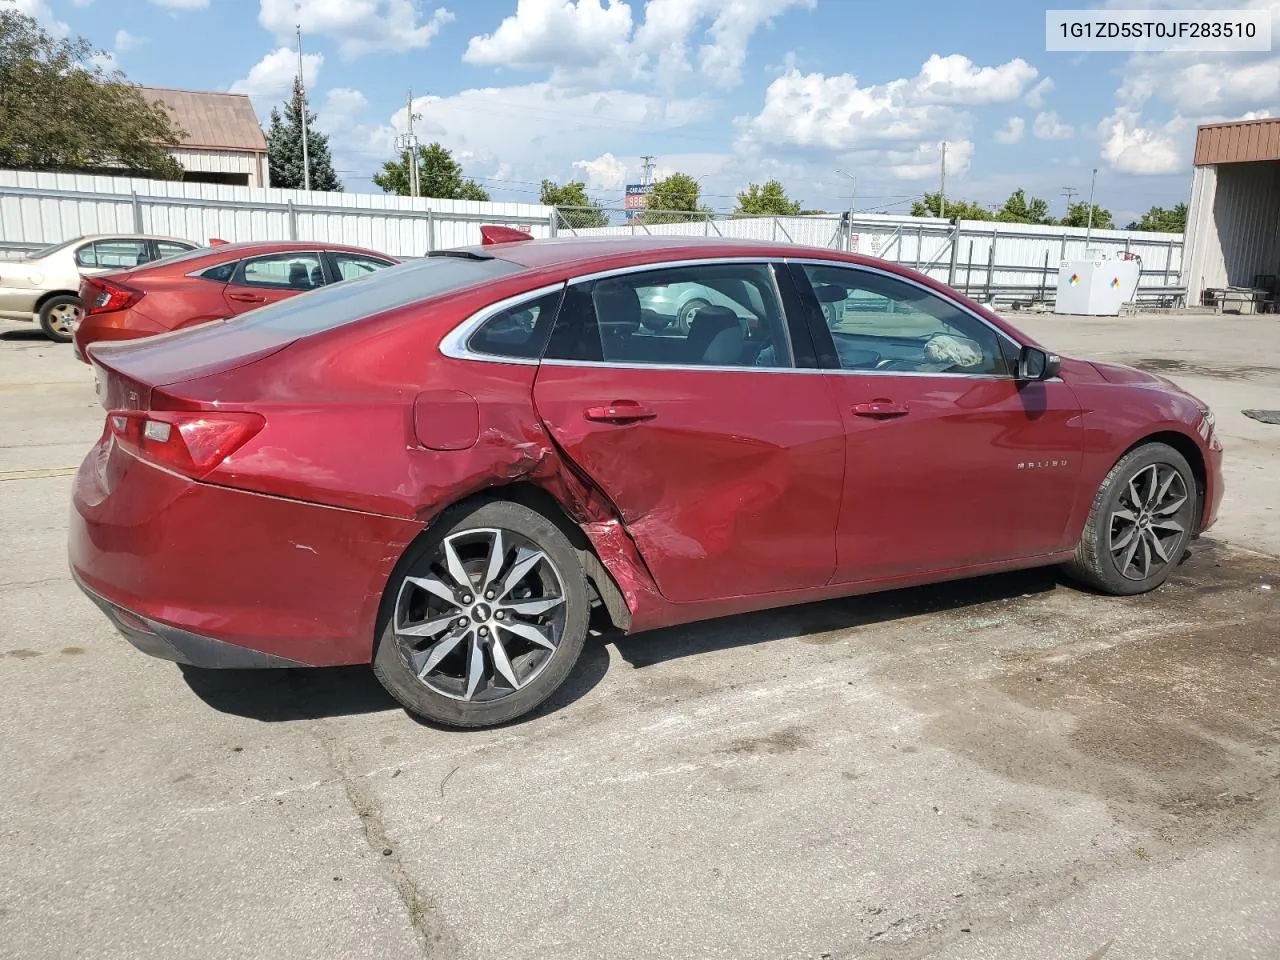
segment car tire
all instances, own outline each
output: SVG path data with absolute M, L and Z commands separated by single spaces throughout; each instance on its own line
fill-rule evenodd
M 578 659 L 584 645 L 590 611 L 589 589 L 579 556 L 563 532 L 544 515 L 512 501 L 487 500 L 442 515 L 429 534 L 414 544 L 389 583 L 382 628 L 373 657 L 373 671 L 388 692 L 412 714 L 444 725 L 473 728 L 499 725 L 532 711 L 560 686 Z
M 1097 490 L 1074 557 L 1064 568 L 1070 576 L 1102 592 L 1122 596 L 1145 593 L 1162 585 L 1181 561 L 1194 530 L 1200 499 L 1193 471 L 1183 454 L 1163 443 L 1149 443 L 1133 449 L 1116 463 Z
M 40 308 L 38 315 L 40 327 L 49 339 L 59 343 L 68 343 L 74 338 L 68 322 L 80 305 L 79 297 L 68 295 L 57 295 L 46 301 Z

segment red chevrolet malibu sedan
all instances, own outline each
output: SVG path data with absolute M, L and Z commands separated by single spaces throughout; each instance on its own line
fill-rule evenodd
M 399 262 L 392 257 L 359 248 L 311 242 L 271 242 L 228 243 L 200 249 L 123 272 L 84 278 L 80 290 L 82 313 L 75 323 L 74 340 L 76 357 L 88 363 L 85 350 L 93 342 L 137 339 L 237 315 L 327 285 L 365 275 Z
M 980 305 L 916 272 L 866 257 L 798 246 L 677 238 L 523 241 L 490 229 L 486 246 L 445 251 L 237 318 L 137 344 L 90 347 L 107 423 L 76 477 L 68 552 L 76 580 L 127 638 L 146 653 L 201 667 L 371 664 L 383 684 L 412 713 L 458 727 L 497 724 L 530 711 L 561 684 L 579 656 L 593 607 L 626 633 L 771 607 L 1018 568 L 1064 563 L 1073 576 L 1106 593 L 1135 594 L 1159 586 L 1214 517 L 1222 494 L 1221 450 L 1207 406 L 1164 379 L 1124 367 L 1057 357 Z M 706 291 L 688 326 L 646 316 L 646 305 L 675 302 L 655 292 L 677 284 Z

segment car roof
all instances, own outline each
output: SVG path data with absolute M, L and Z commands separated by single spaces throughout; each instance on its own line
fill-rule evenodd
M 463 248 L 478 255 L 498 257 L 533 270 L 572 269 L 573 274 L 669 260 L 745 257 L 756 257 L 799 259 L 812 258 L 875 266 L 898 272 L 893 265 L 872 257 L 866 257 L 826 247 L 715 237 L 665 236 L 609 236 L 588 238 L 568 237 L 532 240 Z
M 207 248 L 210 254 L 222 254 L 242 252 L 250 253 L 269 252 L 309 251 L 317 250 L 350 252 L 375 255 L 387 259 L 398 259 L 389 255 L 371 249 L 324 241 L 269 241 L 243 241 L 223 243 Z
M 163 241 L 170 241 L 185 244 L 194 244 L 201 246 L 198 242 L 182 238 L 164 235 L 144 234 L 126 231 L 112 233 L 102 233 L 86 235 L 76 238 L 74 242 L 80 243 L 112 239 L 137 239 Z

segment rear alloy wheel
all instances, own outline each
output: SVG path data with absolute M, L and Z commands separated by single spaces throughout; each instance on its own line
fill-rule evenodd
M 1068 571 L 1080 579 L 1108 593 L 1125 596 L 1145 592 L 1160 586 L 1181 560 L 1194 527 L 1199 500 L 1193 473 L 1184 456 L 1165 444 L 1155 443 L 1136 448 L 1119 461 L 1104 481 L 1094 501 L 1076 556 L 1068 566 Z
M 488 501 L 421 544 L 398 585 L 390 617 L 375 654 L 374 669 L 382 683 L 412 713 L 453 726 L 480 727 L 509 721 L 536 707 L 560 685 L 576 661 L 584 644 L 589 610 L 586 581 L 576 553 L 562 532 L 545 517 L 517 503 Z
M 41 307 L 38 314 L 40 326 L 47 337 L 56 342 L 62 343 L 71 342 L 73 335 L 73 326 L 80 308 L 80 302 L 77 297 L 68 295 L 60 295 L 49 298 Z

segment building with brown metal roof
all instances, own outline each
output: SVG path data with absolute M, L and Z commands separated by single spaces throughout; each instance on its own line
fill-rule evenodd
M 1183 278 L 1190 303 L 1226 303 L 1248 312 L 1280 309 L 1280 117 L 1203 125 L 1197 131 L 1192 195 L 1188 211 L 1183 264 Z
M 191 91 L 143 87 L 140 92 L 147 101 L 160 101 L 184 135 L 179 146 L 169 152 L 184 166 L 184 181 L 262 187 L 269 186 L 266 140 L 249 97 L 242 94 Z

